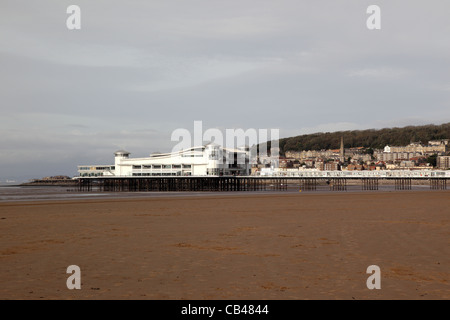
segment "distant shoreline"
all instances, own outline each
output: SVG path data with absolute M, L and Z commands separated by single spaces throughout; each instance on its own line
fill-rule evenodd
M 60 187 L 71 186 L 75 186 L 79 183 L 77 181 L 71 180 L 38 180 L 36 181 L 28 182 L 17 185 L 20 186 L 25 186 L 23 187 L 32 186 L 51 186 Z

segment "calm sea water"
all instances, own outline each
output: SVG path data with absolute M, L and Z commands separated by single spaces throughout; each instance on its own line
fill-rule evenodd
M 159 197 L 164 196 L 177 197 L 215 195 L 224 195 L 266 194 L 299 193 L 299 186 L 291 184 L 286 191 L 226 192 L 115 192 L 98 192 L 94 191 L 88 192 L 78 192 L 72 187 L 58 187 L 48 186 L 44 187 L 38 186 L 34 187 L 10 186 L 0 186 L 0 202 L 59 200 L 79 199 L 81 201 L 87 199 L 120 198 L 141 197 Z M 395 187 L 390 185 L 380 185 L 379 190 L 371 191 L 363 191 L 361 185 L 348 185 L 346 191 L 330 191 L 329 186 L 318 186 L 316 191 L 312 191 L 302 190 L 302 193 L 329 193 L 352 192 L 372 192 L 395 191 Z M 411 191 L 426 191 L 430 190 L 429 185 L 413 185 Z
M 10 186 L 0 186 L 0 201 L 15 201 L 38 200 L 53 200 L 64 199 L 90 197 L 97 196 L 101 196 L 101 194 L 91 193 L 81 193 L 67 187 L 32 187 Z

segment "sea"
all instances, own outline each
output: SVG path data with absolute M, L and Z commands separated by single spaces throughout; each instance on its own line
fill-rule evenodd
M 92 191 L 88 192 L 84 191 L 80 192 L 76 188 L 68 186 L 63 187 L 59 186 L 31 186 L 9 185 L 0 185 L 0 202 L 35 201 L 75 200 L 82 201 L 92 199 L 107 199 L 165 197 L 192 197 L 226 195 L 230 196 L 258 194 L 286 194 L 299 193 L 306 194 L 329 193 L 370 192 L 398 192 L 393 185 L 380 185 L 378 190 L 362 190 L 361 185 L 347 185 L 346 190 L 335 191 L 331 190 L 329 186 L 317 186 L 317 190 L 301 190 L 299 186 L 294 184 L 288 184 L 286 190 L 247 191 L 219 192 L 187 192 L 185 191 L 177 192 L 108 192 Z M 412 185 L 410 190 L 401 190 L 401 192 L 416 191 L 429 191 L 431 186 L 427 185 Z

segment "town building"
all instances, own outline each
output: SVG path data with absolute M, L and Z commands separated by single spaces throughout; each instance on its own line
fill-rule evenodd
M 364 166 L 360 164 L 349 164 L 346 168 L 346 170 L 351 171 L 355 170 L 362 171 L 360 170 L 365 170 Z
M 315 168 L 321 171 L 323 171 L 325 166 L 323 159 L 318 159 L 315 163 Z
M 425 145 L 420 142 L 412 142 L 406 146 L 386 146 L 383 152 L 390 153 L 405 153 L 403 152 L 412 153 L 420 153 L 424 155 L 427 154 L 441 153 L 445 153 L 450 150 L 449 139 L 444 139 L 442 140 L 438 140 L 428 141 L 428 145 Z
M 339 162 L 333 161 L 334 162 L 329 162 L 325 163 L 324 168 L 325 171 L 336 171 L 340 170 L 340 166 Z
M 375 151 L 374 156 L 377 161 L 391 162 L 399 160 L 410 160 L 413 158 L 421 157 L 423 153 L 419 152 L 409 152 L 405 151 L 401 152 L 395 152 L 387 151 L 386 153 L 386 150 L 392 150 L 387 146 L 384 150 L 383 152 L 376 152 Z
M 437 168 L 440 169 L 450 169 L 450 156 L 441 156 L 437 157 Z

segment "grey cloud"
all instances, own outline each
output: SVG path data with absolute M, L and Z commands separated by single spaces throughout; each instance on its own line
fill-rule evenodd
M 82 10 L 82 30 L 69 32 L 65 26 L 66 10 L 71 1 L 38 1 L 4 0 L 0 13 L 0 86 L 1 109 L 0 126 L 0 177 L 5 174 L 35 177 L 52 173 L 73 174 L 77 164 L 110 163 L 115 148 L 126 148 L 136 156 L 144 156 L 156 150 L 168 152 L 173 144 L 170 140 L 171 132 L 177 128 L 192 129 L 194 120 L 204 120 L 204 127 L 280 128 L 282 136 L 321 131 L 356 129 L 450 121 L 450 44 L 448 40 L 450 3 L 445 1 L 377 1 L 382 10 L 382 31 L 370 31 L 365 28 L 366 8 L 372 2 L 355 0 L 329 1 L 264 0 L 232 1 L 101 1 L 76 1 Z

